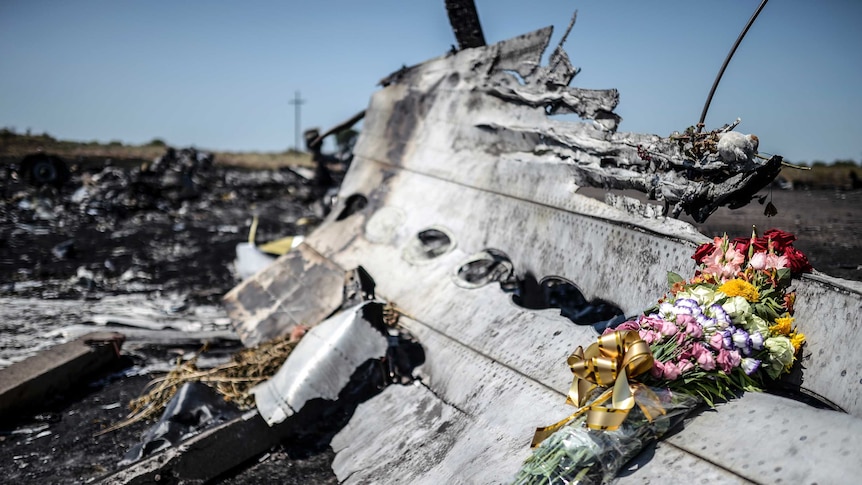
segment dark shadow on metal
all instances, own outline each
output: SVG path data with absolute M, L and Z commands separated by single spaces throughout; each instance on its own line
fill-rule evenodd
M 345 201 L 343 208 L 336 218 L 336 221 L 340 221 L 345 219 L 351 215 L 360 211 L 367 206 L 368 200 L 363 194 L 351 194 Z
M 537 310 L 544 309 L 557 308 L 561 310 L 561 315 L 579 325 L 597 325 L 602 323 L 605 327 L 625 321 L 625 316 L 621 309 L 612 303 L 599 299 L 595 299 L 588 301 L 574 283 L 564 278 L 557 276 L 547 276 L 538 281 L 532 273 L 527 272 L 523 279 L 519 279 L 517 288 L 512 297 L 514 303 L 524 308 Z
M 402 259 L 414 264 L 419 264 L 427 262 L 444 255 L 451 251 L 455 245 L 452 236 L 447 229 L 440 227 L 430 227 L 418 232 L 415 238 L 410 240 L 402 252 Z
M 507 254 L 500 250 L 491 247 L 470 256 L 455 272 L 455 283 L 459 286 L 470 289 L 478 288 L 494 282 L 499 282 L 502 290 L 507 292 L 514 291 L 517 287 L 517 280 L 514 275 L 514 266 Z

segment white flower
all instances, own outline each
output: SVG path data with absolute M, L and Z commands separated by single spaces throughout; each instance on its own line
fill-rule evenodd
M 767 338 L 764 345 L 768 351 L 768 359 L 769 361 L 768 372 L 771 377 L 776 378 L 780 375 L 783 370 L 792 364 L 794 356 L 794 349 L 789 338 L 782 336 Z
M 752 313 L 750 303 L 740 296 L 729 297 L 721 306 L 731 318 L 733 322 L 738 325 L 742 325 Z
M 763 335 L 768 335 L 768 323 L 760 317 L 753 313 L 748 315 L 747 319 L 745 321 L 742 325 L 749 333 L 759 333 Z
M 677 293 L 677 298 L 690 298 L 696 300 L 698 304 L 704 307 L 707 307 L 726 297 L 725 293 L 718 291 L 716 291 L 709 287 L 704 285 L 699 285 Z

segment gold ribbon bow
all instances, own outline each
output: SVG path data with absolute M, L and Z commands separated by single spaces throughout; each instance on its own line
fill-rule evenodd
M 648 344 L 634 331 L 617 331 L 600 337 L 585 350 L 580 346 L 570 355 L 567 361 L 574 375 L 573 381 L 568 394 L 566 403 L 579 408 L 576 412 L 559 422 L 547 427 L 537 428 L 531 447 L 535 447 L 553 433 L 583 413 L 587 413 L 586 423 L 589 428 L 601 430 L 615 430 L 621 425 L 635 404 L 635 393 L 646 392 L 650 394 L 649 402 L 656 403 L 658 399 L 647 387 L 637 383 L 630 384 L 628 378 L 637 376 L 650 370 L 653 365 L 653 358 Z M 665 413 L 662 408 L 654 404 L 639 404 L 645 415 L 650 421 L 655 413 Z M 587 398 L 595 388 L 613 386 L 603 393 L 590 404 L 586 405 Z M 610 397 L 612 406 L 601 406 Z

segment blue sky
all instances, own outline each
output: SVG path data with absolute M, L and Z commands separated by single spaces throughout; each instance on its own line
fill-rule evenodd
M 0 12 L 0 125 L 70 139 L 144 143 L 158 136 L 173 145 L 225 150 L 280 151 L 294 145 L 294 113 L 289 101 L 300 90 L 304 100 L 301 128 L 332 126 L 365 108 L 380 79 L 396 69 L 442 55 L 455 43 L 442 0 L 322 0 L 302 2 L 193 0 L 101 1 L 2 0 Z M 554 24 L 556 44 L 575 9 L 579 18 L 566 46 L 574 64 L 583 69 L 571 85 L 588 88 L 618 88 L 622 98 L 617 112 L 624 118 L 619 130 L 666 135 L 696 123 L 713 80 L 729 48 L 758 4 L 757 0 L 692 1 L 476 0 L 486 39 L 490 43 Z M 709 110 L 708 129 L 742 118 L 739 131 L 758 134 L 762 151 L 798 161 L 862 158 L 862 96 L 859 91 L 862 78 L 862 2 L 855 0 L 773 0 L 765 8 L 732 61 Z

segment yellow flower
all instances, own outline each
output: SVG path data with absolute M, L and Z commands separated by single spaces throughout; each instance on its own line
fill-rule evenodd
M 805 341 L 805 335 L 801 333 L 795 332 L 791 335 L 790 334 L 791 343 L 793 346 L 795 352 L 798 351 L 801 346 Z
M 740 296 L 750 302 L 755 302 L 759 300 L 760 296 L 757 288 L 753 285 L 741 279 L 733 279 L 726 282 L 719 287 L 719 291 L 720 291 L 731 297 Z
M 787 315 L 786 316 L 777 318 L 775 321 L 775 325 L 769 326 L 769 331 L 774 334 L 783 335 L 789 335 L 791 331 L 792 325 L 794 318 Z

